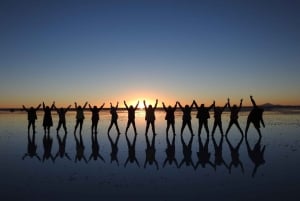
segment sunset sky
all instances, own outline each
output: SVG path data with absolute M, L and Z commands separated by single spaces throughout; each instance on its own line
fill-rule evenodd
M 252 94 L 259 104 L 268 103 L 279 104 L 300 105 L 300 1 L 265 1 L 261 0 L 253 1 L 160 1 L 156 0 L 140 1 L 10 1 L 1 0 L 0 5 L 0 66 L 1 70 L 0 79 L 0 107 L 19 107 L 23 104 L 29 106 L 41 103 L 51 104 L 55 100 L 58 106 L 73 104 L 76 100 L 80 105 L 87 101 L 92 105 L 113 102 L 127 100 L 129 105 L 145 99 L 153 105 L 156 98 L 168 104 L 174 104 L 176 100 L 188 105 L 195 99 L 199 103 L 209 104 L 214 100 L 222 106 L 229 96 L 234 104 L 244 97 L 245 105 L 250 105 L 249 95 Z

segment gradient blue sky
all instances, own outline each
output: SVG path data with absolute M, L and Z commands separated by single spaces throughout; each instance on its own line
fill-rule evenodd
M 18 107 L 22 105 L 36 105 L 43 101 L 50 105 L 54 99 L 58 106 L 72 104 L 75 100 L 80 104 L 88 100 L 92 105 L 126 100 L 131 104 L 146 99 L 152 104 L 156 98 L 171 104 L 178 100 L 185 104 L 195 99 L 199 102 L 209 103 L 214 100 L 223 105 L 229 96 L 233 102 L 238 103 L 240 98 L 245 98 L 245 104 L 250 104 L 249 95 L 253 95 L 259 103 L 269 102 L 279 104 L 300 104 L 300 1 L 222 1 L 103 1 L 1 1 L 0 3 L 0 55 L 1 79 L 0 90 L 1 96 L 0 107 Z

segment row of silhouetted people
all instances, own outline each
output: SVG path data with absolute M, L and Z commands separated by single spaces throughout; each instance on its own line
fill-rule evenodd
M 184 107 L 177 101 L 175 105 L 166 107 L 163 101 L 162 104 L 166 114 L 165 119 L 167 123 L 166 133 L 168 133 L 170 127 L 172 127 L 173 134 L 175 134 L 175 116 L 174 114 L 178 105 L 183 114 L 182 118 L 181 135 L 187 125 L 191 134 L 194 135 L 191 123 L 191 112 L 194 106 L 197 110 L 196 118 L 199 120 L 198 136 L 201 134 L 202 127 L 205 128 L 207 135 L 209 135 L 208 120 L 210 117 L 209 110 L 214 109 L 214 121 L 212 133 L 213 135 L 218 126 L 222 135 L 223 135 L 222 120 L 222 114 L 225 108 L 228 107 L 230 111 L 230 119 L 226 134 L 227 135 L 232 125 L 236 125 L 242 135 L 243 135 L 243 131 L 239 125 L 238 118 L 239 111 L 241 110 L 243 99 L 241 99 L 239 106 L 235 105 L 231 106 L 229 98 L 224 107 L 215 107 L 215 101 L 207 108 L 203 103 L 199 107 L 195 100 L 194 100 L 191 105 L 185 105 Z M 67 134 L 66 119 L 66 113 L 71 108 L 71 104 L 66 108 L 56 109 L 55 102 L 50 107 L 43 104 L 43 112 L 44 110 L 43 125 L 44 131 L 49 133 L 50 129 L 53 125 L 51 111 L 55 109 L 57 112 L 59 119 L 57 130 L 58 133 L 62 125 L 65 132 Z M 253 107 L 248 116 L 245 132 L 247 134 L 251 122 L 253 124 L 261 137 L 260 124 L 264 126 L 263 115 L 263 109 L 257 106 L 252 96 L 250 97 Z M 155 111 L 157 107 L 158 101 L 157 99 L 154 106 L 151 105 L 147 106 L 145 100 L 144 101 L 146 128 L 145 133 L 147 136 L 149 127 L 151 126 L 153 134 L 156 135 L 155 126 Z M 85 118 L 84 114 L 84 110 L 88 105 L 87 101 L 82 107 L 75 102 L 76 118 L 74 133 L 76 132 L 79 125 L 79 131 L 81 134 L 83 122 Z M 138 101 L 135 107 L 130 104 L 129 108 L 125 100 L 124 104 L 128 112 L 128 120 L 125 132 L 126 135 L 131 124 L 136 135 L 137 133 L 135 122 L 135 112 L 139 105 Z M 89 103 L 89 108 L 92 113 L 92 127 L 91 125 L 92 132 L 97 133 L 97 127 L 99 119 L 99 113 L 103 108 L 105 104 L 103 103 L 100 107 L 94 106 L 92 107 Z M 29 132 L 31 125 L 34 133 L 35 131 L 35 121 L 37 118 L 36 111 L 41 107 L 41 103 L 38 107 L 34 108 L 32 107 L 28 109 L 23 104 L 23 109 L 27 111 L 28 115 L 28 130 Z M 121 134 L 118 125 L 118 102 L 115 107 L 110 103 L 111 122 L 107 130 L 108 134 L 114 124 L 118 133 Z

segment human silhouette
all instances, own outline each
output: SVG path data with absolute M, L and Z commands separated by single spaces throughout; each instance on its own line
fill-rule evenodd
M 124 103 L 124 104 L 128 112 L 128 120 L 126 129 L 125 134 L 127 134 L 128 129 L 131 123 L 134 129 L 135 135 L 137 134 L 135 122 L 135 112 L 139 104 L 139 100 L 137 103 L 135 107 L 134 108 L 131 104 L 129 108 L 127 105 L 125 100 Z
M 257 171 L 258 167 L 264 164 L 265 164 L 264 154 L 266 146 L 264 145 L 262 148 L 261 143 L 261 137 L 259 137 L 258 141 L 256 143 L 253 148 L 252 150 L 251 147 L 247 138 L 247 134 L 245 139 L 247 148 L 248 155 L 251 160 L 254 164 L 255 165 L 252 172 L 252 177 L 254 177 Z
M 116 141 L 113 141 L 109 133 L 108 132 L 108 136 L 111 146 L 111 154 L 110 152 L 111 160 L 111 164 L 113 161 L 117 161 L 116 162 L 119 167 L 118 154 L 118 143 L 120 136 L 120 134 L 117 134 L 117 136 L 115 140 Z
M 97 129 L 99 118 L 99 114 L 100 110 L 102 110 L 105 104 L 104 102 L 98 109 L 97 106 L 93 106 L 93 108 L 89 103 L 89 108 L 92 113 L 92 123 L 91 130 L 93 134 L 93 131 L 96 135 L 97 133 Z
M 32 127 L 33 133 L 35 133 L 36 132 L 35 127 L 35 122 L 37 119 L 36 111 L 41 107 L 41 104 L 39 104 L 36 108 L 30 107 L 28 110 L 23 104 L 23 109 L 27 112 L 28 126 L 28 133 L 30 130 L 31 125 Z
M 80 128 L 80 134 L 82 131 L 82 127 L 85 116 L 84 118 L 84 110 L 86 107 L 88 103 L 87 101 L 82 108 L 80 105 L 78 107 L 76 102 L 75 101 L 76 117 L 76 123 L 74 132 L 75 134 L 78 126 L 79 124 Z
M 183 134 L 183 130 L 187 124 L 190 131 L 191 135 L 195 135 L 193 133 L 191 122 L 191 111 L 193 106 L 193 102 L 190 107 L 188 104 L 187 106 L 186 104 L 184 108 L 183 108 L 181 104 L 177 100 L 177 103 L 181 109 L 183 113 L 182 120 L 181 135 Z
M 117 105 L 114 107 L 113 107 L 111 102 L 110 104 L 111 108 L 110 109 L 111 118 L 111 122 L 108 129 L 108 135 L 113 125 L 115 125 L 115 126 L 117 130 L 118 134 L 120 134 L 120 133 L 117 121 L 118 120 L 118 116 L 117 112 L 118 106 L 119 103 L 117 101 Z
M 250 96 L 250 97 L 253 107 L 251 111 L 248 116 L 247 121 L 245 132 L 246 136 L 247 135 L 250 124 L 250 123 L 254 123 L 253 124 L 255 128 L 258 132 L 258 133 L 261 138 L 260 123 L 265 127 L 264 121 L 263 119 L 263 115 L 264 109 L 257 106 L 252 96 Z
M 58 134 L 61 127 L 62 125 L 66 135 L 67 133 L 66 121 L 66 117 L 65 117 L 67 112 L 71 107 L 71 105 L 70 105 L 66 108 L 61 107 L 59 110 L 54 104 L 54 108 L 57 112 L 59 119 L 58 125 L 56 131 L 57 129 L 57 132 Z
M 147 147 L 145 151 L 146 155 L 146 158 L 144 164 L 144 168 L 146 168 L 147 162 L 150 166 L 151 165 L 155 164 L 157 171 L 159 168 L 158 163 L 155 157 L 156 150 L 155 145 L 155 139 L 156 135 L 153 135 L 152 138 L 151 145 L 150 142 L 148 135 L 146 135 L 146 141 Z
M 214 145 L 215 157 L 214 163 L 215 167 L 224 165 L 226 168 L 227 169 L 229 170 L 229 166 L 228 165 L 225 161 L 223 157 L 222 150 L 223 152 L 223 145 L 224 137 L 225 136 L 221 135 L 221 138 L 218 145 L 215 139 L 215 137 L 213 134 L 212 138 L 213 144 Z
M 96 160 L 99 158 L 104 162 L 105 162 L 104 158 L 101 156 L 100 151 L 100 147 L 98 142 L 97 133 L 91 133 L 92 147 L 92 152 L 89 158 L 89 162 L 91 159 Z
M 226 103 L 223 108 L 219 107 L 216 107 L 214 103 L 214 122 L 212 132 L 212 134 L 213 136 L 217 127 L 218 126 L 222 135 L 224 135 L 222 125 L 222 121 L 221 116 L 223 112 L 227 106 L 228 103 Z
M 71 160 L 71 159 L 68 154 L 67 152 L 66 154 L 66 149 L 65 151 L 66 145 L 67 134 L 66 131 L 64 135 L 62 139 L 58 133 L 57 132 L 57 136 L 56 134 L 57 138 L 59 147 L 59 149 L 54 158 L 54 161 L 55 159 L 56 161 L 57 157 L 63 158 L 65 157 L 69 160 Z
M 200 104 L 202 105 L 199 107 L 196 102 L 197 101 L 193 100 L 193 104 L 194 104 L 197 110 L 197 114 L 196 119 L 197 117 L 199 121 L 198 136 L 199 134 L 200 136 L 203 125 L 206 131 L 208 137 L 209 135 L 208 120 L 210 117 L 209 111 L 214 107 L 215 103 L 215 102 L 209 107 L 205 107 L 204 104 Z
M 37 153 L 37 146 L 35 142 L 35 133 L 32 134 L 32 138 L 30 135 L 30 133 L 28 130 L 28 138 L 27 151 L 22 158 L 24 160 L 28 155 L 31 159 L 32 158 L 36 157 L 39 161 L 41 160 Z
M 151 125 L 152 129 L 153 135 L 156 135 L 155 128 L 155 110 L 157 107 L 158 101 L 156 98 L 156 102 L 154 107 L 153 108 L 151 104 L 147 107 L 145 99 L 144 102 L 143 100 L 146 115 L 145 116 L 146 124 L 146 128 L 145 135 L 149 134 L 148 133 L 149 126 Z
M 243 132 L 238 122 L 238 114 L 242 106 L 243 99 L 240 100 L 240 105 L 238 108 L 237 105 L 233 105 L 233 107 L 230 106 L 230 100 L 228 97 L 228 106 L 230 110 L 231 114 L 230 115 L 230 121 L 228 127 L 226 131 L 226 135 L 228 135 L 228 133 L 232 125 L 235 124 L 239 130 L 241 134 L 242 136 L 243 134 Z
M 175 135 L 175 116 L 174 114 L 176 110 L 177 106 L 177 101 L 176 103 L 174 107 L 173 108 L 170 104 L 167 108 L 164 103 L 163 101 L 162 103 L 163 107 L 166 113 L 165 119 L 167 122 L 166 134 L 168 135 L 168 133 L 170 126 L 172 126 L 172 130 L 174 135 Z
M 175 135 L 173 135 L 172 142 L 172 144 L 169 139 L 169 135 L 167 133 L 166 135 L 167 147 L 165 151 L 166 153 L 166 158 L 163 164 L 163 166 L 164 168 L 166 164 L 169 163 L 169 165 L 172 165 L 173 161 L 176 166 L 178 169 L 178 163 L 175 156 Z
M 51 159 L 52 161 L 53 162 L 54 162 L 54 158 L 51 152 L 52 152 L 53 139 L 51 138 L 49 133 L 45 133 L 43 139 L 43 144 L 44 148 L 43 161 L 42 159 L 43 163 L 45 160 Z
M 198 135 L 199 151 L 197 153 L 198 161 L 195 166 L 195 169 L 197 169 L 200 164 L 204 169 L 206 167 L 206 163 L 207 164 L 211 166 L 215 169 L 215 165 L 210 161 L 210 158 L 211 154 L 208 149 L 209 141 L 209 136 L 207 137 L 204 145 L 203 146 L 202 140 L 200 136 L 201 135 Z
M 138 167 L 140 167 L 139 163 L 136 157 L 136 153 L 135 149 L 137 134 L 134 135 L 133 143 L 131 143 L 129 139 L 127 134 L 125 133 L 127 145 L 128 147 L 128 157 L 126 161 L 125 162 L 124 167 L 126 167 L 128 163 L 128 162 L 133 163 L 135 162 L 136 163 Z
M 75 162 L 80 161 L 83 159 L 85 162 L 86 164 L 87 162 L 87 160 L 84 154 L 84 151 L 85 147 L 83 141 L 81 131 L 79 134 L 79 140 L 77 137 L 75 132 L 74 135 L 74 136 L 76 144 L 76 151 Z
M 47 131 L 49 135 L 50 129 L 51 126 L 52 128 L 53 124 L 51 112 L 54 108 L 55 103 L 54 101 L 51 107 L 47 106 L 46 107 L 43 101 L 43 109 L 44 113 L 43 124 L 44 132 L 46 133 Z
M 181 135 L 181 139 L 183 155 L 183 158 L 181 162 L 178 167 L 181 168 L 181 167 L 185 162 L 186 166 L 193 166 L 191 167 L 195 168 L 195 166 L 192 159 L 192 144 L 194 135 L 191 135 L 190 139 L 188 144 L 186 144 L 183 138 L 183 135 Z
M 244 136 L 242 135 L 240 140 L 238 144 L 234 147 L 230 142 L 227 136 L 226 135 L 226 140 L 230 149 L 231 155 L 231 161 L 229 165 L 229 173 L 231 173 L 232 166 L 236 167 L 236 169 L 239 165 L 241 168 L 242 173 L 244 173 L 244 169 L 243 164 L 239 157 L 239 150 L 241 145 L 244 138 Z

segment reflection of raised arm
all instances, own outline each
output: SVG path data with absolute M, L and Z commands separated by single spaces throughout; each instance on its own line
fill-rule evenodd
M 135 107 L 135 109 L 137 109 L 139 104 L 139 101 L 138 101 Z
M 85 102 L 84 107 L 83 105 L 83 109 L 85 109 L 88 103 L 89 102 Z
M 128 110 L 128 107 L 125 100 L 124 99 L 124 104 L 127 110 Z
M 251 101 L 253 106 L 256 107 L 257 107 L 256 103 L 253 98 L 253 96 L 250 96 Z
M 156 103 L 155 104 L 154 109 L 156 109 L 158 104 L 158 99 L 156 99 Z

